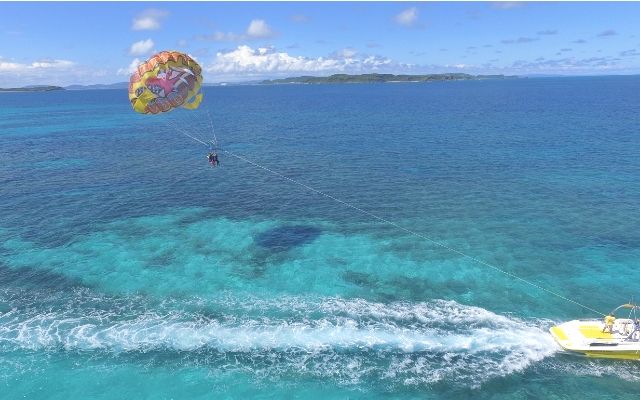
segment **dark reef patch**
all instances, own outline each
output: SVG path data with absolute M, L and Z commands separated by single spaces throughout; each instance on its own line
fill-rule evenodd
M 153 268 L 163 268 L 167 267 L 171 265 L 175 262 L 175 257 L 172 251 L 164 251 L 163 252 L 152 257 L 146 262 L 146 267 Z
M 365 273 L 348 270 L 342 273 L 342 277 L 345 281 L 361 287 L 369 288 L 370 289 L 374 289 L 378 287 L 379 283 L 377 279 L 371 275 Z
M 260 233 L 254 237 L 254 242 L 259 246 L 276 252 L 283 251 L 287 251 L 293 248 L 307 244 L 312 242 L 321 235 L 322 231 L 316 227 L 305 225 L 282 225 Z

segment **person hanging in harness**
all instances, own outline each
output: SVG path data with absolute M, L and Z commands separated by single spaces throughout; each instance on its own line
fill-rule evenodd
M 214 133 L 214 137 L 213 140 L 209 141 L 210 150 L 208 154 L 207 153 L 207 158 L 209 163 L 212 167 L 216 167 L 220 165 L 219 159 L 218 156 L 218 151 L 219 149 L 217 139 L 217 138 Z
M 213 167 L 219 166 L 220 164 L 217 152 L 214 150 L 208 153 L 207 157 L 209 164 Z

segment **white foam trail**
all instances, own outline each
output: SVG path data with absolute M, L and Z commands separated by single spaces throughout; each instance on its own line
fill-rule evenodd
M 183 320 L 180 315 L 162 315 L 146 314 L 127 321 L 115 321 L 108 316 L 68 317 L 54 313 L 34 316 L 25 320 L 11 312 L 1 318 L 0 333 L 0 343 L 34 350 L 61 346 L 67 349 L 89 350 L 96 349 L 109 349 L 117 351 L 146 350 L 159 348 L 182 350 L 192 350 L 208 347 L 223 351 L 281 350 L 296 349 L 310 351 L 328 349 L 355 349 L 396 350 L 404 352 L 433 351 L 437 352 L 462 351 L 470 353 L 506 351 L 522 347 L 535 352 L 548 353 L 548 349 L 554 349 L 553 342 L 538 328 L 513 324 L 492 328 L 480 328 L 461 333 L 447 333 L 440 330 L 423 328 L 418 330 L 381 323 L 363 326 L 351 319 L 331 320 L 325 318 L 313 321 L 291 322 L 265 319 L 261 320 L 243 320 L 233 324 L 215 321 L 205 323 Z
M 62 346 L 67 349 L 111 349 L 119 351 L 160 348 L 186 350 L 210 347 L 223 351 L 284 350 L 292 348 L 305 350 L 338 349 L 364 349 L 397 350 L 406 352 L 434 351 L 439 352 L 452 351 L 479 352 L 504 351 L 521 347 L 546 354 L 554 347 L 551 339 L 542 329 L 520 320 L 497 315 L 481 308 L 464 306 L 454 302 L 408 303 L 385 304 L 356 300 L 329 299 L 316 303 L 291 299 L 276 301 L 243 303 L 250 309 L 262 309 L 267 311 L 275 307 L 293 313 L 293 318 L 270 317 L 266 315 L 252 318 L 227 315 L 217 320 L 207 321 L 190 314 L 173 312 L 164 315 L 146 312 L 126 318 L 113 311 L 87 310 L 81 317 L 74 310 L 27 314 L 13 310 L 0 317 L 0 343 L 24 348 L 37 349 Z M 315 319 L 299 314 L 322 312 Z
M 71 305 L 44 313 L 37 306 L 27 311 L 15 309 L 0 316 L 0 349 L 26 349 L 34 351 L 100 351 L 110 353 L 159 351 L 234 354 L 250 358 L 257 354 L 281 354 L 289 368 L 294 364 L 315 365 L 309 373 L 339 374 L 352 377 L 376 369 L 382 378 L 402 379 L 405 383 L 435 381 L 460 376 L 472 376 L 478 383 L 491 376 L 504 375 L 520 370 L 554 353 L 557 347 L 543 327 L 514 318 L 497 315 L 481 308 L 465 306 L 451 301 L 388 304 L 331 298 L 314 301 L 297 298 L 282 298 L 270 300 L 228 298 L 207 306 L 220 309 L 215 318 L 210 318 L 199 312 L 173 311 L 178 303 L 159 306 L 150 312 L 133 308 L 115 309 L 99 309 L 87 307 L 87 303 Z M 271 370 L 280 368 L 272 364 Z
M 596 377 L 601 378 L 608 377 L 612 377 L 624 380 L 630 382 L 640 382 L 640 367 L 637 361 L 610 360 L 604 359 L 591 359 L 583 356 L 566 354 L 568 355 L 546 361 L 536 367 L 544 371 L 584 377 Z

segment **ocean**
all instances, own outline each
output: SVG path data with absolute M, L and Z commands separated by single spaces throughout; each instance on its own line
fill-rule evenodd
M 201 108 L 153 116 L 134 113 L 123 90 L 62 91 L 41 93 L 0 93 L 0 399 L 378 399 L 570 399 L 635 399 L 640 389 L 640 362 L 586 359 L 562 353 L 547 331 L 555 322 L 592 317 L 640 296 L 640 213 L 640 76 L 616 76 L 382 84 L 244 86 L 207 87 Z M 223 150 L 219 169 L 208 166 L 204 142 L 216 138 Z

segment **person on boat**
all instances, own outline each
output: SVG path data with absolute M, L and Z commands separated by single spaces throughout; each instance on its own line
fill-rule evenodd
M 604 325 L 605 325 L 602 331 L 603 333 L 608 331 L 609 333 L 613 333 L 613 326 L 615 321 L 615 317 L 613 313 L 608 314 L 610 315 L 605 316 L 604 321 Z
M 635 341 L 636 341 L 640 340 L 640 319 L 635 319 L 634 323 L 633 332 L 631 333 L 630 338 Z

